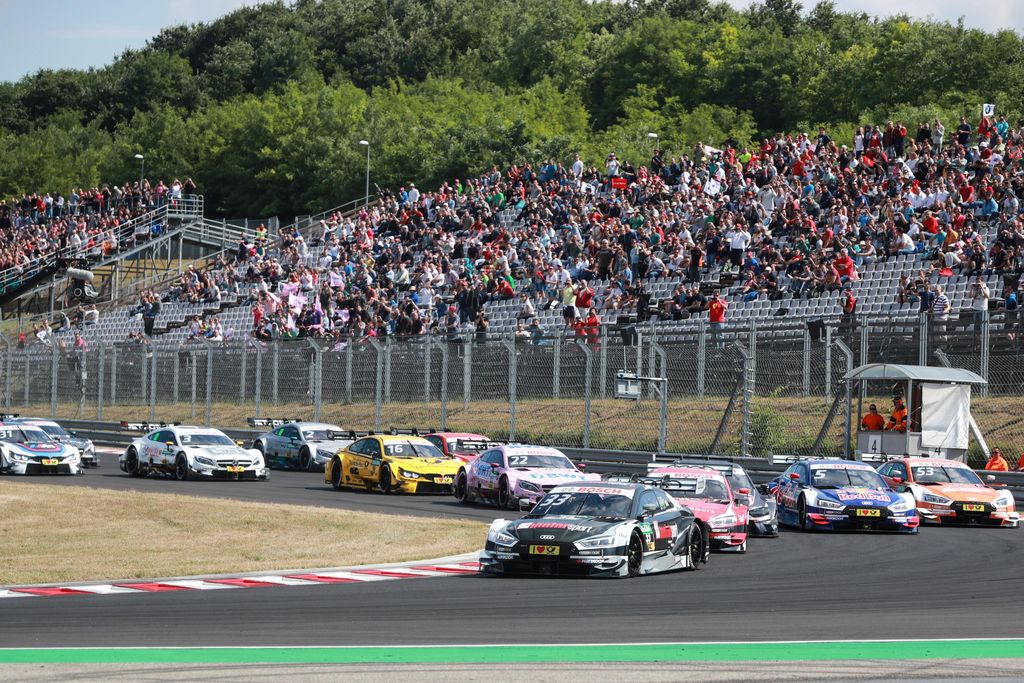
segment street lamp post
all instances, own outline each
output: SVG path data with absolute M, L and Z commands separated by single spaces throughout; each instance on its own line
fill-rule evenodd
M 141 190 L 144 180 L 144 155 L 140 153 L 134 155 L 134 159 L 140 160 L 140 180 L 139 185 Z
M 654 149 L 657 149 L 658 145 L 659 135 L 653 132 L 649 132 L 647 135 L 648 138 L 654 141 Z
M 364 206 L 368 205 L 369 199 L 370 168 L 370 143 L 366 140 L 360 140 L 359 144 L 366 147 L 366 160 L 365 183 L 365 187 Z

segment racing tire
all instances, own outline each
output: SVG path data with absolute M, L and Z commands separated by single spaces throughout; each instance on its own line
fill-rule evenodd
M 341 490 L 342 486 L 342 476 L 343 464 L 340 459 L 336 458 L 333 462 L 333 466 L 331 468 L 331 487 L 336 490 Z
M 456 477 L 455 483 L 453 488 L 453 492 L 456 499 L 460 504 L 467 504 L 470 502 L 468 490 L 468 476 L 464 470 L 460 470 Z
M 509 489 L 507 477 L 502 476 L 499 482 L 498 495 L 497 500 L 499 509 L 510 509 L 511 495 Z
M 382 492 L 386 494 L 392 493 L 392 474 L 389 466 L 387 464 L 381 468 L 379 478 L 379 487 Z
M 312 456 L 308 447 L 304 447 L 299 454 L 299 466 L 302 471 L 312 471 Z
M 802 530 L 808 530 L 808 523 L 807 506 L 805 498 L 801 496 L 798 503 L 798 518 L 799 528 Z
M 140 477 L 141 473 L 137 451 L 133 448 L 130 448 L 127 453 L 126 458 L 126 465 L 127 473 L 132 477 Z
M 174 476 L 177 481 L 187 481 L 190 477 L 187 458 L 183 453 L 179 453 L 175 460 Z
M 632 533 L 627 549 L 627 573 L 630 578 L 639 576 L 642 568 L 643 556 L 643 541 L 638 533 Z
M 704 562 L 707 551 L 704 534 L 702 530 L 699 526 L 694 525 L 690 531 L 690 536 L 687 541 L 686 550 L 689 562 L 688 570 L 693 571 L 699 570 Z
M 271 461 L 265 450 L 263 442 L 259 441 L 255 441 L 253 445 L 253 449 L 258 451 L 263 458 L 266 467 L 269 469 L 271 468 Z

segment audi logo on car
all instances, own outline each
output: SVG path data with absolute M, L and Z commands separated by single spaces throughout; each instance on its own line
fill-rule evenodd
M 556 537 L 553 535 L 540 535 L 540 540 L 552 540 Z

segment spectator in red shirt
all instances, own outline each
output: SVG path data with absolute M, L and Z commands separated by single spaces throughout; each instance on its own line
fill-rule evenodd
M 711 300 L 708 305 L 709 317 L 712 340 L 716 347 L 722 347 L 721 333 L 724 326 L 725 314 L 728 307 L 728 303 L 721 296 L 720 290 L 715 290 Z
M 578 310 L 582 311 L 591 307 L 594 296 L 594 291 L 584 279 L 577 287 L 575 297 L 575 305 Z

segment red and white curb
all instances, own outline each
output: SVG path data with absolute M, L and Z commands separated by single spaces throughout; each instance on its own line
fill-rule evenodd
M 245 588 L 257 588 L 388 581 L 403 579 L 446 577 L 473 574 L 479 572 L 479 563 L 475 561 L 447 561 L 461 558 L 440 558 L 442 560 L 370 567 L 358 567 L 341 570 L 301 570 L 272 574 L 253 574 L 242 576 L 215 576 L 143 581 L 134 580 L 111 583 L 27 586 L 0 589 L 0 599 L 13 598 L 70 595 L 108 595 Z

